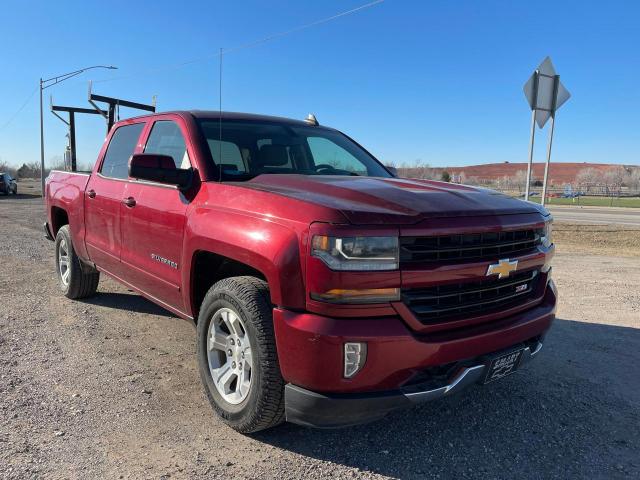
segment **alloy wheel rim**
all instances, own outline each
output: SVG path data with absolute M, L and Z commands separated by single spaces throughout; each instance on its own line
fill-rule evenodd
M 207 337 L 207 357 L 211 376 L 215 387 L 219 394 L 226 402 L 236 405 L 245 400 L 249 393 L 252 381 L 252 356 L 249 335 L 244 322 L 237 313 L 228 308 L 221 308 L 215 312 L 209 325 Z
M 60 276 L 62 282 L 66 287 L 69 283 L 70 272 L 69 263 L 69 251 L 66 240 L 62 239 L 59 245 L 58 258 L 58 264 Z

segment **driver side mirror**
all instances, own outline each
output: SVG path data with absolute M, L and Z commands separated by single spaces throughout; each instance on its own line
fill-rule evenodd
M 173 158 L 167 155 L 142 153 L 132 155 L 129 162 L 129 177 L 136 179 L 149 181 L 177 186 L 181 190 L 187 189 L 191 186 L 194 172 L 192 168 L 186 169 L 176 168 Z

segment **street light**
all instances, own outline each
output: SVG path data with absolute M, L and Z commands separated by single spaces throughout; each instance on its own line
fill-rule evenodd
M 100 68 L 109 69 L 118 69 L 114 66 L 95 65 L 53 77 L 43 80 L 41 77 L 39 82 L 40 94 L 40 139 L 41 161 L 41 181 L 42 195 L 44 198 L 45 188 L 45 177 L 44 173 L 45 169 L 44 144 L 43 117 L 43 90 L 47 88 L 62 82 L 80 74 L 88 70 Z

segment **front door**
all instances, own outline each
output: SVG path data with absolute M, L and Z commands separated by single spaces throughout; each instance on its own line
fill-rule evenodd
M 187 208 L 189 204 L 183 193 L 174 186 L 132 180 L 127 193 L 128 201 L 124 211 L 122 227 L 123 247 L 121 258 L 127 277 L 135 287 L 170 307 L 184 313 L 185 307 L 181 292 L 182 273 L 187 266 L 182 258 L 183 240 Z M 173 158 L 176 168 L 190 168 L 189 149 L 185 141 L 185 136 L 177 120 L 163 120 L 154 121 L 143 152 L 168 155 Z
M 108 272 L 118 276 L 121 271 L 120 260 L 122 239 L 121 228 L 121 210 L 128 183 L 128 159 L 135 151 L 145 123 L 134 123 L 118 127 L 113 133 L 101 164 L 96 174 L 91 175 L 85 191 L 85 224 L 86 228 L 85 241 L 89 258 L 97 265 Z

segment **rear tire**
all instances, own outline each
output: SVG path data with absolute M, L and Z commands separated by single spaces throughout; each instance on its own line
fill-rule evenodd
M 100 275 L 98 271 L 86 265 L 82 265 L 79 258 L 76 254 L 72 244 L 70 233 L 68 225 L 64 225 L 58 230 L 55 243 L 56 247 L 56 268 L 61 289 L 65 296 L 71 299 L 78 299 L 87 297 L 95 294 L 99 281 Z
M 254 277 L 242 276 L 223 279 L 212 286 L 202 302 L 197 325 L 199 371 L 211 406 L 225 424 L 242 433 L 250 433 L 274 427 L 284 421 L 284 381 L 281 375 L 277 356 L 269 292 L 266 282 Z M 245 370 L 249 368 L 250 376 Z M 230 324 L 238 325 L 229 328 Z

